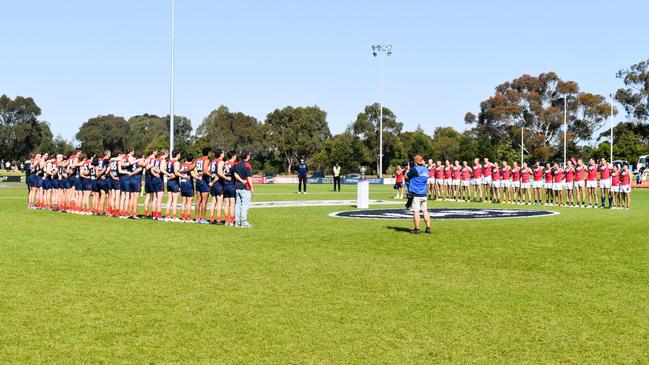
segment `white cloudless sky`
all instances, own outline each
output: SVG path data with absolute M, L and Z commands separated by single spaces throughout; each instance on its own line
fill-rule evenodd
M 371 44 L 386 43 L 394 45 L 393 55 L 385 60 L 385 83 L 384 102 L 411 131 L 419 125 L 431 134 L 435 127 L 448 125 L 465 130 L 464 113 L 478 111 L 480 102 L 492 94 L 495 86 L 520 75 L 556 71 L 562 79 L 577 81 L 583 90 L 608 96 L 622 85 L 615 72 L 649 57 L 648 1 L 383 1 L 226 1 L 176 0 L 176 114 L 190 117 L 195 128 L 210 111 L 222 104 L 262 120 L 271 111 L 285 106 L 318 105 L 326 111 L 332 133 L 340 133 L 366 105 L 379 101 L 379 61 L 371 55 Z M 6 1 L 2 3 L 0 74 L 0 94 L 32 96 L 43 111 L 42 118 L 50 123 L 54 132 L 71 140 L 81 124 L 96 115 L 113 114 L 127 117 L 145 113 L 164 115 L 169 113 L 170 0 L 56 1 Z

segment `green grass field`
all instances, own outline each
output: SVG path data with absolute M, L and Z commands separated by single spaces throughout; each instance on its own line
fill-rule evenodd
M 649 191 L 633 191 L 633 209 L 628 211 L 558 208 L 560 215 L 527 219 L 433 221 L 434 235 L 413 236 L 403 232 L 412 225 L 407 221 L 352 220 L 329 217 L 328 213 L 351 207 L 302 207 L 250 209 L 251 229 L 145 221 L 135 221 L 27 210 L 24 187 L 0 190 L 0 363 L 397 363 L 649 363 Z M 309 195 L 296 195 L 292 186 L 259 186 L 254 200 L 325 199 L 355 199 L 355 186 L 343 186 L 343 193 L 332 193 L 329 186 L 311 186 Z M 372 186 L 371 198 L 391 198 L 389 186 Z M 462 203 L 431 203 L 432 207 L 469 205 Z

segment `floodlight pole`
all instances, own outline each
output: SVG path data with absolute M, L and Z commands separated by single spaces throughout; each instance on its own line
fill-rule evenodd
M 170 76 L 170 110 L 169 133 L 170 137 L 169 142 L 169 157 L 173 156 L 174 144 L 174 124 L 175 120 L 174 115 L 174 73 L 175 39 L 175 0 L 172 0 L 171 29 L 171 52 L 170 59 L 171 57 Z
M 613 159 L 613 117 L 614 113 L 613 104 L 611 101 L 610 107 L 611 105 L 610 120 L 610 163 L 612 163 Z
M 378 176 L 380 179 L 382 175 L 383 149 L 383 98 L 384 76 L 383 78 L 384 72 L 384 66 L 383 51 L 380 54 L 381 71 L 380 78 L 380 114 L 379 127 L 380 131 L 379 136 L 379 167 Z
M 564 103 L 564 152 L 564 158 L 563 167 L 565 168 L 567 164 L 567 134 L 568 130 L 567 123 L 567 95 L 563 95 Z
M 392 45 L 372 45 L 372 51 L 374 56 L 380 56 L 380 102 L 379 131 L 379 164 L 377 174 L 379 178 L 382 176 L 383 161 L 383 106 L 384 70 L 384 54 L 390 56 L 392 52 Z
M 521 124 L 521 168 L 524 161 L 524 119 Z

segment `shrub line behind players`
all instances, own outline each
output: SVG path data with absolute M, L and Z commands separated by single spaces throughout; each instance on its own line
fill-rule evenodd
M 564 168 L 557 163 L 542 165 L 537 161 L 531 169 L 524 161 L 521 167 L 515 160 L 510 167 L 507 161 L 502 161 L 501 166 L 496 162 L 492 163 L 485 157 L 482 162 L 476 157 L 471 168 L 466 161 L 446 162 L 429 160 L 426 166 L 428 173 L 426 185 L 429 199 L 436 200 L 474 202 L 526 205 L 595 208 L 605 208 L 608 200 L 608 208 L 619 209 L 630 208 L 630 185 L 631 173 L 626 165 L 621 167 L 613 166 L 604 159 L 598 163 L 591 158 L 587 167 L 580 158 L 575 162 L 569 160 Z M 394 187 L 397 192 L 395 199 L 403 197 L 403 177 L 409 172 L 401 166 L 397 166 L 395 174 L 396 182 Z
M 138 154 L 132 149 L 125 154 L 107 151 L 101 156 L 87 156 L 78 150 L 66 158 L 60 154 L 52 158 L 47 154 L 34 154 L 25 164 L 27 168 L 28 208 L 53 210 L 79 214 L 105 215 L 123 218 L 138 219 L 137 210 L 140 193 L 144 184 L 144 216 L 153 220 L 194 222 L 202 224 L 223 224 L 233 226 L 251 227 L 247 220 L 247 211 L 254 188 L 251 177 L 250 154 L 245 152 L 242 160 L 237 163 L 237 153 L 233 151 L 227 153 L 227 162 L 223 160 L 225 154 L 219 149 L 213 154 L 211 148 L 207 147 L 202 150 L 202 156 L 195 160 L 191 154 L 183 156 L 178 153 L 170 157 L 167 151 L 152 151 L 149 155 Z M 164 181 L 166 177 L 167 192 L 166 215 L 162 218 L 162 204 L 164 197 Z M 196 194 L 195 214 L 192 220 L 192 206 Z M 177 210 L 179 196 L 181 199 L 180 220 Z M 208 220 L 206 215 L 210 195 L 211 201 Z M 241 198 L 237 200 L 237 189 L 246 191 L 239 194 Z M 242 217 L 237 222 L 236 217 Z

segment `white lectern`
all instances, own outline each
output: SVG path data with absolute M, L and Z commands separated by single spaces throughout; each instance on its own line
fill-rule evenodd
M 359 180 L 357 184 L 357 208 L 365 209 L 369 209 L 369 180 Z

